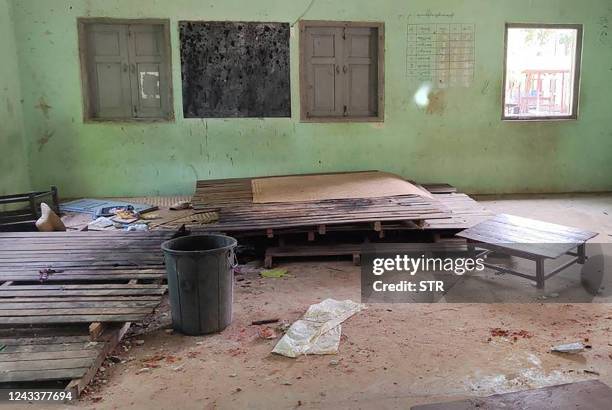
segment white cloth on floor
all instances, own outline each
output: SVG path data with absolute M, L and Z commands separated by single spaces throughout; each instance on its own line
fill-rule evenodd
M 293 323 L 286 333 L 275 346 L 272 352 L 293 358 L 303 354 L 334 354 L 338 352 L 341 333 L 341 323 L 356 313 L 366 308 L 364 304 L 357 303 L 350 300 L 340 301 L 332 299 L 327 299 L 317 304 L 311 305 L 302 318 Z

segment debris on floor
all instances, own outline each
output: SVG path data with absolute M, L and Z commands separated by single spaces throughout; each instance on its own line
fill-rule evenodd
M 170 206 L 169 210 L 179 210 L 190 209 L 191 207 L 191 202 L 189 201 L 178 201 Z
M 239 275 L 254 274 L 260 274 L 262 270 L 261 267 L 261 263 L 258 261 L 254 261 L 241 265 L 237 265 L 234 269 L 235 274 Z
M 525 330 L 511 331 L 506 329 L 498 328 L 494 328 L 490 330 L 490 337 L 501 337 L 510 339 L 516 342 L 520 338 L 526 339 L 527 338 L 531 338 L 532 334 Z M 489 342 L 491 339 L 489 337 Z
M 149 229 L 149 226 L 145 223 L 134 223 L 136 224 L 131 224 L 126 227 L 126 231 L 130 232 L 135 231 L 141 232 L 150 230 Z
M 575 343 L 562 344 L 555 346 L 551 347 L 551 352 L 564 353 L 574 354 L 579 353 L 591 347 L 580 342 L 573 342 Z
M 110 216 L 102 214 L 104 209 L 132 206 L 135 211 L 139 213 L 143 213 L 157 209 L 157 206 L 143 203 L 129 202 L 107 199 L 100 199 L 84 198 L 60 204 L 60 210 L 63 212 L 70 212 L 87 213 L 96 216 Z
M 273 269 L 263 270 L 260 273 L 261 276 L 265 278 L 281 278 L 286 276 L 288 272 L 288 270 L 284 268 L 277 268 Z
M 99 217 L 88 224 L 87 225 L 87 230 L 94 231 L 103 230 L 110 227 L 114 225 L 114 222 L 110 219 L 106 217 Z
M 311 305 L 302 318 L 293 323 L 286 333 L 276 345 L 272 352 L 281 355 L 294 358 L 300 355 L 313 354 L 337 354 L 339 346 L 341 333 L 341 323 L 361 310 L 365 309 L 365 305 L 348 300 L 340 301 L 332 299 L 327 299 L 317 304 Z
M 110 220 L 123 224 L 129 224 L 135 222 L 140 218 L 140 214 L 134 210 L 134 209 L 131 205 L 126 207 L 121 207 L 109 209 L 108 212 L 101 216 L 109 216 L 109 214 L 113 215 Z
M 276 332 L 273 328 L 266 326 L 259 329 L 258 334 L 260 338 L 270 340 L 278 338 Z
M 612 389 L 598 380 L 589 380 L 572 383 L 561 384 L 535 389 L 517 391 L 484 397 L 472 398 L 456 401 L 419 405 L 411 407 L 411 410 L 439 410 L 462 409 L 516 409 L 529 410 L 552 409 L 574 409 L 585 408 L 596 410 L 610 409 L 609 404 L 612 399 Z
M 258 325 L 269 324 L 279 322 L 280 319 L 278 318 L 269 318 L 271 319 L 267 319 L 255 320 L 251 322 L 251 325 Z
M 64 271 L 60 271 L 50 268 L 47 268 L 39 270 L 39 281 L 42 283 L 47 281 L 49 277 L 49 275 L 55 273 L 60 273 Z
M 45 203 L 43 201 L 40 205 L 41 215 L 39 219 L 35 223 L 37 230 L 43 232 L 66 231 L 66 227 L 59 216 Z

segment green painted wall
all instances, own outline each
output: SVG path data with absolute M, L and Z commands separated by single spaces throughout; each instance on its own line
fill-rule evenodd
M 30 186 L 24 135 L 24 127 L 22 115 L 20 84 L 14 33 L 11 12 L 11 6 L 8 0 L 0 0 L 0 54 L 3 60 L 0 64 L 0 195 L 25 192 L 29 190 Z
M 457 1 L 353 0 L 349 1 L 315 0 L 184 0 L 162 1 L 88 0 L 13 0 L 13 4 L 32 184 L 39 189 L 57 183 L 63 196 L 191 193 L 196 179 L 257 175 L 368 169 L 383 169 L 421 181 L 446 181 L 468 191 L 482 193 L 588 191 L 612 190 L 612 123 L 611 119 L 612 35 L 607 29 L 612 22 L 612 3 L 608 0 L 473 0 Z M 182 119 L 182 114 L 177 21 L 184 19 L 294 22 L 304 14 L 305 19 L 364 20 L 384 21 L 386 26 L 385 91 L 385 123 L 315 124 L 299 123 L 297 30 L 291 32 L 292 119 Z M 169 18 L 171 22 L 175 121 L 170 123 L 140 124 L 83 124 L 76 19 L 83 16 L 129 18 Z M 583 69 L 579 120 L 562 122 L 510 123 L 500 121 L 501 82 L 503 51 L 503 28 L 505 22 L 584 23 Z M 407 23 L 449 22 L 476 23 L 476 58 L 475 83 L 469 88 L 450 89 L 438 95 L 442 108 L 430 114 L 414 105 L 412 96 L 419 84 L 406 78 L 406 27 Z M 454 13 L 452 17 L 418 17 L 429 10 L 433 13 Z

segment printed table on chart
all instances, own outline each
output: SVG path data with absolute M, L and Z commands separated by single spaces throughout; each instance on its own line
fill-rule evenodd
M 451 86 L 470 86 L 474 76 L 475 48 L 475 29 L 474 24 L 435 24 L 409 24 L 407 32 L 407 76 L 422 81 L 429 81 L 439 88 L 445 88 Z

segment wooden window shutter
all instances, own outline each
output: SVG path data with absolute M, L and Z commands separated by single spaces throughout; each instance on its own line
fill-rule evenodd
M 347 27 L 345 31 L 344 52 L 344 64 L 343 68 L 345 89 L 344 98 L 344 103 L 347 107 L 345 115 L 352 117 L 369 117 L 377 115 L 378 87 L 377 46 L 378 42 L 377 29 L 368 27 Z
M 302 34 L 306 36 L 303 53 L 304 61 L 306 97 L 307 117 L 333 117 L 342 116 L 344 111 L 343 85 L 341 80 L 343 51 L 343 29 L 338 27 L 307 27 Z
M 130 68 L 132 111 L 132 116 L 136 118 L 160 118 L 166 116 L 168 111 L 168 78 L 170 73 L 166 72 L 164 38 L 163 25 L 136 24 L 128 26 L 129 34 L 128 49 Z
M 87 33 L 88 51 L 88 73 L 90 90 L 89 91 L 90 110 L 93 117 L 98 118 L 123 118 L 131 116 L 131 99 L 128 57 L 127 26 L 114 24 L 93 24 L 88 27 Z

